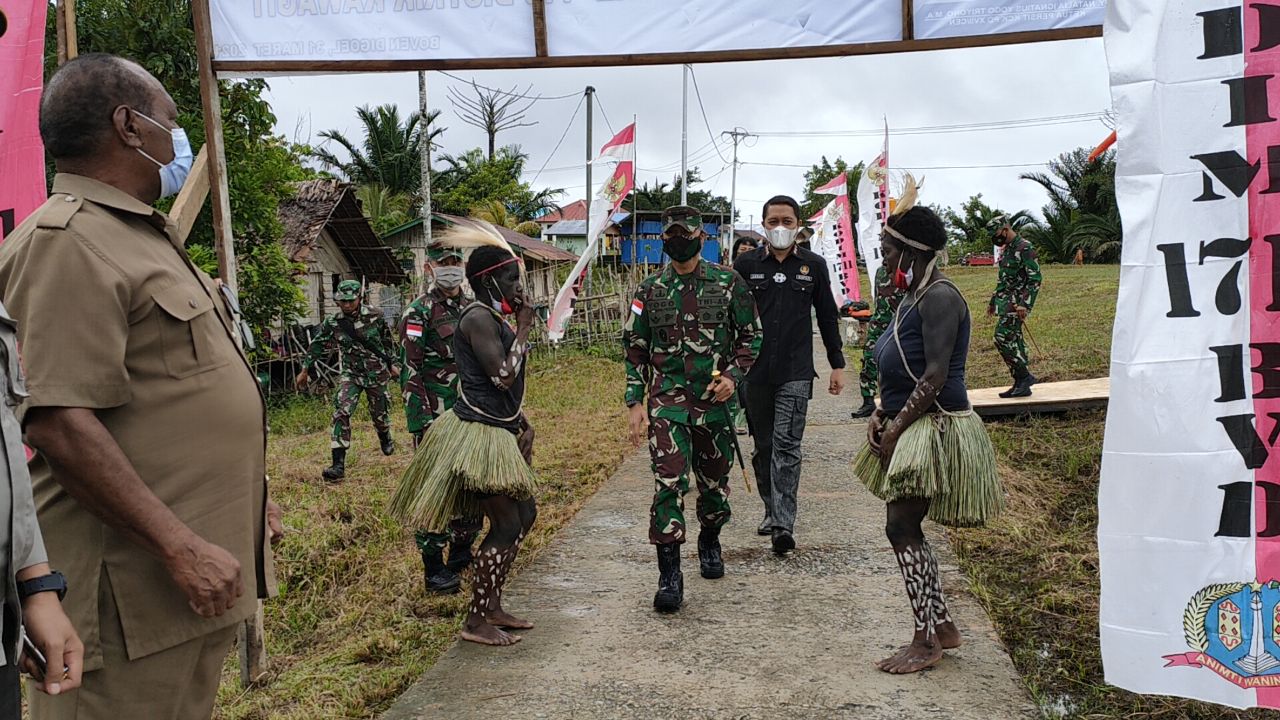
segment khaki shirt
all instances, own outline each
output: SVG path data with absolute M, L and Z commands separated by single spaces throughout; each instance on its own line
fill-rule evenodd
M 164 650 L 238 622 L 256 612 L 256 599 L 275 590 L 265 523 L 265 405 L 254 373 L 234 341 L 233 324 L 211 278 L 190 263 L 167 216 L 117 189 L 80 175 L 58 174 L 49 200 L 0 244 L 0 294 L 17 321 L 30 397 L 20 408 L 20 418 L 35 407 L 91 408 L 113 437 L 148 488 L 199 536 L 229 551 L 241 563 L 245 592 L 233 609 L 217 618 L 200 619 L 159 561 L 100 520 L 65 491 L 42 456 L 31 464 L 36 503 L 51 564 L 66 573 L 70 589 L 64 605 L 86 646 L 86 670 L 101 668 L 98 597 L 101 573 L 108 573 L 130 659 Z

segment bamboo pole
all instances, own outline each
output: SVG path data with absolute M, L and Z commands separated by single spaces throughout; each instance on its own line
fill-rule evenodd
M 209 177 L 213 216 L 214 242 L 217 256 L 219 276 L 233 292 L 238 293 L 238 281 L 232 227 L 219 89 L 213 66 L 213 52 L 209 0 L 193 0 L 192 6 L 199 66 L 199 76 L 206 136 L 206 146 L 210 148 Z

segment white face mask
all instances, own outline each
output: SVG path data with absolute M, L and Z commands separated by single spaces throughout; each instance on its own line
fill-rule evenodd
M 780 225 L 768 230 L 767 237 L 770 246 L 778 250 L 785 250 L 794 245 L 798 231 L 796 228 L 790 228 Z
M 158 127 L 171 133 L 174 153 L 174 160 L 167 164 L 161 163 L 141 148 L 137 148 L 138 152 L 158 166 L 161 180 L 161 198 L 175 195 L 181 190 L 192 168 L 194 157 L 189 140 L 183 128 L 179 127 L 170 129 L 146 115 L 135 110 L 134 112 Z
M 465 271 L 463 267 L 459 266 L 442 266 L 433 268 L 434 281 L 437 286 L 446 290 L 450 290 L 459 288 L 465 279 Z

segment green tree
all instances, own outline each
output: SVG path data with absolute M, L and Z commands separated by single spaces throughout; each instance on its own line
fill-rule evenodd
M 334 129 L 319 132 L 320 137 L 341 147 L 345 158 L 326 148 L 317 148 L 310 153 L 328 170 L 357 185 L 375 185 L 383 187 L 393 194 L 416 198 L 420 196 L 422 126 L 420 113 L 415 111 L 403 119 L 396 104 L 388 104 L 375 107 L 361 106 L 355 110 L 363 129 L 363 139 L 357 141 Z M 434 151 L 438 146 L 438 138 L 447 129 L 438 125 L 439 109 L 428 113 L 427 135 Z
M 678 174 L 673 176 L 671 184 L 655 181 L 652 187 L 647 182 L 634 191 L 637 208 L 641 210 L 659 211 L 668 207 L 681 204 L 681 191 L 684 184 Z M 699 168 L 695 167 L 688 170 L 687 178 L 690 189 L 687 194 L 687 204 L 705 213 L 729 214 L 731 201 L 723 195 L 715 195 L 705 190 L 694 190 L 692 187 L 703 182 Z
M 801 200 L 802 222 L 813 216 L 829 204 L 834 196 L 822 194 L 815 194 L 815 190 L 831 181 L 842 173 L 847 173 L 846 178 L 851 210 L 855 219 L 858 213 L 857 198 L 857 189 L 865 167 L 865 163 L 860 162 L 850 167 L 840 156 L 832 164 L 824 154 L 819 162 L 813 165 L 805 174 L 805 193 Z
M 299 149 L 274 133 L 275 116 L 264 97 L 265 80 L 219 81 L 233 231 L 239 268 L 241 305 L 254 330 L 261 336 L 279 319 L 289 322 L 303 311 L 303 297 L 292 276 L 302 269 L 289 261 L 278 241 L 282 230 L 277 214 L 278 202 L 292 193 L 292 183 L 313 175 L 302 166 Z M 105 52 L 130 58 L 149 70 L 167 89 L 179 107 L 179 120 L 198 152 L 205 138 L 190 0 L 81 0 L 77 5 L 77 26 L 80 53 Z M 206 205 L 187 242 L 192 254 L 212 253 L 213 239 L 211 213 Z M 46 75 L 56 70 L 56 36 L 53 13 L 49 13 L 46 35 Z
M 1044 221 L 1028 228 L 1025 235 L 1036 247 L 1041 256 L 1049 262 L 1072 262 L 1078 250 L 1088 262 L 1115 262 L 1119 258 L 1123 239 L 1118 205 L 1115 192 L 1115 151 L 1109 151 L 1095 161 L 1088 161 L 1089 148 L 1077 148 L 1049 163 L 1049 173 L 1027 173 L 1020 176 L 1041 186 L 1048 194 L 1048 202 L 1043 208 Z
M 492 159 L 487 158 L 483 149 L 474 148 L 458 155 L 445 154 L 441 158 L 443 169 L 438 174 L 433 174 L 433 207 L 438 211 L 465 216 L 474 209 L 495 201 L 502 205 L 512 219 L 512 226 L 556 208 L 555 200 L 565 192 L 560 189 L 544 189 L 536 191 L 521 180 L 529 157 L 517 146 L 503 146 Z
M 990 253 L 993 244 L 991 231 L 988 226 L 991 220 L 1000 215 L 1007 216 L 1014 230 L 1023 233 L 1037 222 L 1027 211 L 1022 210 L 1011 213 L 986 204 L 980 193 L 970 197 L 961 207 L 959 212 L 949 208 L 941 210 L 940 215 L 947 225 L 948 239 L 948 251 L 953 261 L 957 261 L 966 254 L 981 252 Z
M 403 193 L 397 193 L 380 184 L 360 185 L 356 190 L 356 195 L 360 203 L 363 213 L 369 220 L 375 232 L 380 236 L 408 222 L 415 205 L 413 197 Z

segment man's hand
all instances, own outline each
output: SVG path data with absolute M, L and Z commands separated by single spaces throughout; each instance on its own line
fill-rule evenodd
M 643 401 L 630 407 L 628 411 L 629 417 L 630 440 L 633 447 L 639 447 L 646 439 L 647 441 L 649 424 L 648 413 L 646 405 Z
M 76 689 L 80 686 L 83 668 L 84 646 L 63 609 L 56 593 L 46 592 L 33 595 L 22 601 L 25 630 L 33 643 L 46 658 L 47 672 L 42 673 L 31 655 L 24 650 L 20 656 L 19 667 L 38 681 L 36 688 L 52 696 Z
M 308 370 L 304 369 L 295 377 L 295 386 L 299 389 L 305 389 L 309 382 L 309 375 Z
M 521 298 L 516 310 L 516 322 L 518 328 L 524 327 L 525 328 L 531 327 L 533 321 L 536 317 L 536 309 L 532 304 Z
M 986 312 L 987 316 L 994 316 L 995 314 L 995 309 L 993 305 L 989 305 Z
M 1019 319 L 1025 321 L 1025 320 L 1029 314 L 1029 310 L 1027 308 L 1019 306 L 1020 307 L 1015 307 L 1014 311 Z
M 733 396 L 736 386 L 733 380 L 726 374 L 721 374 L 708 385 L 708 389 L 712 394 L 712 398 L 714 402 L 722 404 L 726 402 Z
M 165 562 L 170 575 L 186 596 L 193 611 L 204 618 L 218 617 L 232 608 L 244 591 L 239 561 L 224 549 L 193 535 L 193 539 L 185 543 Z
M 829 385 L 829 394 L 836 396 L 840 395 L 844 387 L 843 369 L 837 368 L 832 370 Z
M 867 441 L 869 446 L 873 453 L 879 456 L 881 451 L 881 434 L 883 430 L 883 413 L 878 407 L 870 417 L 868 421 L 867 432 Z
M 268 500 L 266 507 L 266 515 L 270 544 L 274 546 L 280 542 L 284 536 L 284 530 L 282 520 L 282 510 L 279 505 L 272 501 Z
M 534 428 L 526 421 L 523 428 L 517 437 L 517 443 L 521 453 L 527 463 L 532 464 L 534 440 L 535 437 Z
M 881 434 L 879 448 L 879 456 L 883 467 L 887 470 L 891 462 L 900 433 L 894 430 L 894 425 L 890 424 Z

